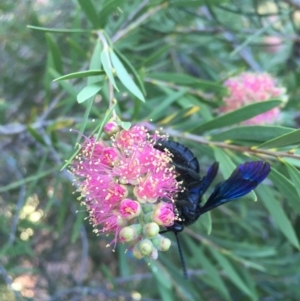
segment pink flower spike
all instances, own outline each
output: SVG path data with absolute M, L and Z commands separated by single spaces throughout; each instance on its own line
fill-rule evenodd
M 121 202 L 119 209 L 121 217 L 129 220 L 130 219 L 131 219 L 138 216 L 141 212 L 141 205 L 136 201 L 129 199 L 123 199 Z
M 91 223 L 95 228 L 95 232 L 114 235 L 112 243 L 123 242 L 128 242 L 130 248 L 134 248 L 142 240 L 148 239 L 149 241 L 159 233 L 159 225 L 167 226 L 172 224 L 174 219 L 173 205 L 165 202 L 173 199 L 176 193 L 181 190 L 181 183 L 176 180 L 177 175 L 174 167 L 171 163 L 172 159 L 170 153 L 160 151 L 154 148 L 155 142 L 159 137 L 159 133 L 150 134 L 145 127 L 138 125 L 126 131 L 119 128 L 117 133 L 109 138 L 105 141 L 101 140 L 97 141 L 93 138 L 87 138 L 72 163 L 71 170 L 75 178 L 76 190 L 81 193 L 80 199 L 89 213 Z M 146 243 L 140 251 L 135 253 L 135 257 L 151 256 L 155 259 L 158 254 L 151 244 Z M 153 211 L 155 211 L 154 217 L 159 221 L 155 224 L 152 218 Z M 152 227 L 146 227 L 144 232 L 145 223 L 150 223 Z
M 152 217 L 153 221 L 162 226 L 166 226 L 167 227 L 173 225 L 175 217 L 174 211 L 174 207 L 172 203 L 166 203 L 162 202 L 157 204 L 153 212 Z
M 258 102 L 270 100 L 276 98 L 276 99 L 280 98 L 283 103 L 286 102 L 287 98 L 286 92 L 284 88 L 279 86 L 275 78 L 266 73 L 254 73 L 246 72 L 234 77 L 230 78 L 224 82 L 224 86 L 228 88 L 228 96 L 224 98 L 225 105 L 219 108 L 220 112 L 225 113 L 229 112 L 250 104 Z M 274 108 L 269 111 L 254 117 L 244 122 L 246 124 L 271 124 L 277 121 L 280 115 L 280 111 L 278 108 Z

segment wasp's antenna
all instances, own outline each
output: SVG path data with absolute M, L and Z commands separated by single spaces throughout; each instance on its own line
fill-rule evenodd
M 174 232 L 177 242 L 178 248 L 179 253 L 182 266 L 184 278 L 187 279 L 188 279 L 188 276 L 185 263 L 182 250 L 178 234 L 177 232 Z

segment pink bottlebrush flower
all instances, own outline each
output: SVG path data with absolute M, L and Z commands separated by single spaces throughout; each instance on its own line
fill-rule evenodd
M 119 212 L 120 212 L 121 217 L 127 219 L 131 219 L 138 216 L 141 212 L 141 206 L 139 202 L 129 199 L 123 199 L 120 204 Z
M 102 229 L 96 231 L 99 232 L 108 233 L 112 232 L 118 235 L 120 228 L 126 226 L 126 221 L 120 216 L 116 210 L 112 210 L 112 209 L 108 207 L 103 209 L 96 206 L 94 206 L 88 207 L 90 206 L 86 207 L 89 209 L 90 219 L 94 226 L 102 225 Z
M 134 191 L 135 196 L 136 196 L 139 201 L 139 202 L 144 203 L 148 202 L 153 203 L 157 201 L 159 194 L 158 183 L 159 185 L 159 180 L 151 176 L 147 176 L 149 177 L 146 177 L 140 181 L 138 186 L 135 186 Z
M 132 244 L 133 254 L 138 258 L 145 256 L 156 258 L 156 252 L 149 240 L 159 235 L 159 225 L 168 226 L 172 224 L 174 219 L 174 213 L 172 201 L 177 192 L 181 190 L 180 184 L 176 179 L 175 167 L 171 164 L 172 160 L 171 155 L 167 152 L 162 152 L 154 148 L 155 142 L 158 138 L 158 134 L 151 135 L 145 127 L 139 125 L 123 131 L 118 126 L 118 132 L 107 141 L 101 140 L 97 141 L 93 138 L 87 139 L 83 144 L 79 153 L 73 161 L 71 171 L 75 177 L 77 186 L 90 217 L 90 222 L 95 226 L 95 231 L 114 235 L 113 243 L 122 242 L 128 242 Z M 155 231 L 151 228 L 148 232 L 143 230 L 147 223 L 155 224 L 152 215 L 158 220 Z M 142 240 L 147 243 L 142 244 L 143 248 L 138 252 L 136 246 Z M 154 209 L 155 214 L 151 214 Z
M 223 83 L 228 89 L 229 95 L 224 98 L 225 105 L 220 108 L 221 113 L 226 113 L 252 103 L 264 101 L 276 98 L 280 98 L 284 101 L 288 100 L 284 88 L 277 85 L 276 80 L 270 75 L 266 73 L 254 73 L 246 72 L 234 77 L 230 78 Z M 275 122 L 279 118 L 280 112 L 280 108 L 273 108 L 273 109 L 252 118 L 244 122 L 246 124 L 270 124 Z
M 108 148 L 104 148 L 101 154 L 101 162 L 109 166 L 114 166 L 116 162 L 117 162 L 119 158 L 119 156 L 118 151 L 111 147 L 106 147 Z
M 152 218 L 154 222 L 156 222 L 158 225 L 167 226 L 165 227 L 170 226 L 174 223 L 175 216 L 174 211 L 174 207 L 172 203 L 161 203 L 157 204 L 152 214 Z
M 127 130 L 120 131 L 116 136 L 115 143 L 117 147 L 122 148 L 120 149 L 126 148 L 127 151 L 131 151 L 135 149 L 138 145 L 139 144 L 145 142 L 147 138 L 147 131 L 145 127 L 141 126 L 135 126 L 130 129 L 126 131 Z

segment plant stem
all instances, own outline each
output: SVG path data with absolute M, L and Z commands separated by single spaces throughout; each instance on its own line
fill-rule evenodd
M 289 158 L 300 159 L 300 155 L 295 154 L 287 151 L 285 152 L 270 150 L 261 149 L 252 147 L 236 145 L 218 141 L 212 141 L 207 139 L 202 136 L 187 133 L 183 133 L 176 130 L 171 129 L 167 128 L 169 129 L 162 129 L 162 132 L 167 133 L 171 136 L 181 138 L 183 138 L 200 143 L 205 145 L 219 147 L 219 148 L 228 149 L 244 153 L 246 154 L 263 155 L 279 158 L 287 157 Z

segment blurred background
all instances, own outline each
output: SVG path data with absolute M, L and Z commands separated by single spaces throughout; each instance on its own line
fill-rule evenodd
M 55 78 L 70 73 L 97 68 L 98 39 L 95 29 L 104 29 L 106 35 L 141 89 L 146 89 L 146 102 L 142 103 L 120 83 L 121 89 L 114 94 L 118 101 L 117 113 L 125 122 L 152 121 L 158 126 L 169 126 L 179 134 L 216 117 L 226 91 L 222 85 L 223 81 L 244 71 L 271 73 L 286 90 L 289 98 L 273 128 L 264 127 L 261 132 L 255 128 L 255 138 L 235 137 L 235 145 L 252 146 L 299 128 L 300 120 L 299 84 L 300 80 L 300 2 L 295 0 L 218 0 L 154 1 L 138 0 L 74 0 L 70 1 L 46 0 L 1 0 L 0 5 L 0 172 L 0 301 L 26 300 L 69 301 L 110 300 L 265 300 L 299 300 L 300 266 L 299 243 L 300 236 L 299 159 L 290 157 L 288 168 L 274 157 L 269 160 L 277 171 L 258 193 L 258 202 L 241 201 L 217 210 L 185 231 L 181 236 L 190 280 L 183 280 L 177 248 L 172 233 L 167 236 L 174 242 L 171 249 L 153 262 L 134 259 L 122 244 L 114 252 L 105 246 L 112 238 L 94 234 L 72 184 L 72 178 L 66 168 L 61 172 L 62 164 L 73 155 L 78 133 L 70 132 L 71 128 L 88 135 L 103 118 L 108 107 L 109 90 L 106 86 L 91 102 L 77 103 L 76 96 L 86 84 L 86 78 L 80 77 L 64 81 L 52 82 Z M 189 141 L 187 145 L 193 149 L 201 164 L 202 172 L 217 158 L 230 169 L 231 163 L 238 164 L 247 158 L 244 154 L 233 151 L 219 153 L 206 146 Z M 212 132 L 204 129 L 193 132 L 200 137 L 215 135 L 215 141 L 223 139 L 221 125 Z M 292 153 L 297 154 L 298 143 L 290 143 L 294 149 Z M 289 143 L 281 151 L 290 152 Z

